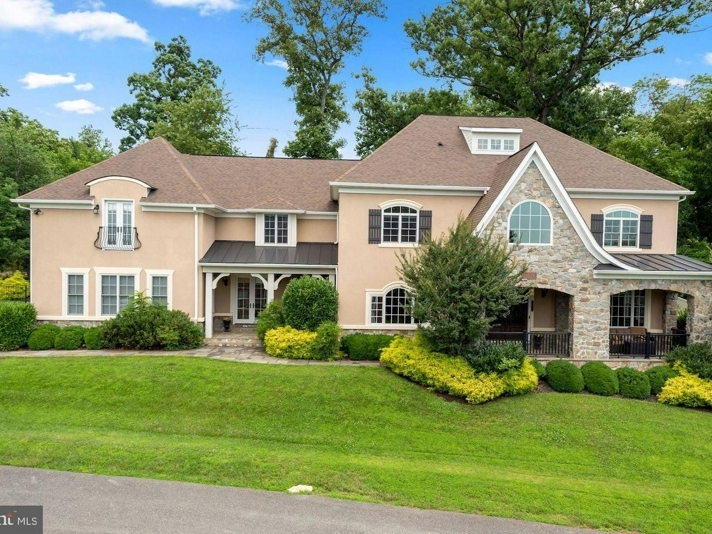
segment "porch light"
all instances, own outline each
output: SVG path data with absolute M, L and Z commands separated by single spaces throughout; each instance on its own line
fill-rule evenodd
M 100 205 L 96 204 L 93 209 L 93 213 L 96 215 L 99 214 L 99 206 Z

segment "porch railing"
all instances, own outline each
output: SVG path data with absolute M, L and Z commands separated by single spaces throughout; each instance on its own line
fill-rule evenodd
M 521 343 L 526 353 L 530 355 L 541 356 L 557 356 L 568 357 L 571 353 L 571 346 L 572 338 L 570 332 L 526 332 L 491 332 L 486 336 L 487 341 L 494 344 L 517 343 Z
M 94 245 L 96 248 L 108 250 L 135 250 L 141 248 L 141 243 L 138 237 L 138 232 L 136 227 L 126 226 L 109 226 L 105 227 L 100 227 Z
M 649 358 L 654 357 L 658 358 L 663 357 L 665 353 L 678 346 L 686 346 L 690 335 L 685 333 L 679 334 L 661 334 L 653 333 L 639 334 L 611 333 L 609 336 L 609 352 L 611 357 L 638 357 Z

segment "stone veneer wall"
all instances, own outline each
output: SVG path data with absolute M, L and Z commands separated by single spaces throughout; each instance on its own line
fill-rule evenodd
M 569 311 L 570 330 L 573 334 L 573 357 L 580 359 L 608 359 L 610 295 L 636 289 L 655 289 L 688 294 L 694 298 L 688 300 L 688 328 L 692 342 L 709 340 L 712 333 L 712 323 L 710 316 L 712 297 L 708 281 L 690 280 L 667 280 L 593 279 L 593 269 L 599 263 L 587 250 L 536 165 L 532 163 L 494 217 L 488 228 L 492 230 L 494 235 L 507 241 L 508 233 L 508 217 L 515 205 L 527 200 L 536 200 L 547 206 L 552 214 L 553 246 L 543 245 L 517 245 L 514 254 L 515 258 L 528 264 L 530 271 L 536 273 L 536 278 L 525 282 L 533 287 L 554 289 L 572 296 Z M 666 305 L 667 313 L 672 315 L 671 307 Z M 563 306 L 556 304 L 557 315 Z M 669 319 L 664 324 L 667 332 Z M 561 320 L 557 318 L 557 330 Z

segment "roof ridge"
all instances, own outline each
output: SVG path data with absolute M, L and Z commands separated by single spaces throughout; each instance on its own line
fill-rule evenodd
M 167 151 L 175 160 L 185 175 L 190 180 L 201 195 L 207 202 L 209 204 L 217 204 L 210 199 L 210 198 L 199 183 L 193 176 L 179 157 L 179 155 L 183 155 L 174 148 L 166 139 L 160 136 L 155 139 L 162 141 Z

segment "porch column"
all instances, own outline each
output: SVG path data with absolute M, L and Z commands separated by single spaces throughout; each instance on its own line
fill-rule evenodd
M 665 291 L 665 299 L 663 317 L 663 333 L 671 333 L 673 328 L 677 327 L 678 296 L 677 292 L 669 291 Z
M 573 337 L 573 357 L 577 359 L 602 360 L 609 360 L 609 332 L 610 310 L 610 297 L 608 293 L 597 288 L 597 289 L 571 297 L 573 306 L 571 317 Z
M 207 272 L 205 274 L 205 338 L 213 338 L 213 313 L 214 309 L 213 296 L 213 273 Z
M 275 278 L 274 273 L 268 273 L 267 284 L 267 302 L 268 304 L 274 300 L 275 286 Z

